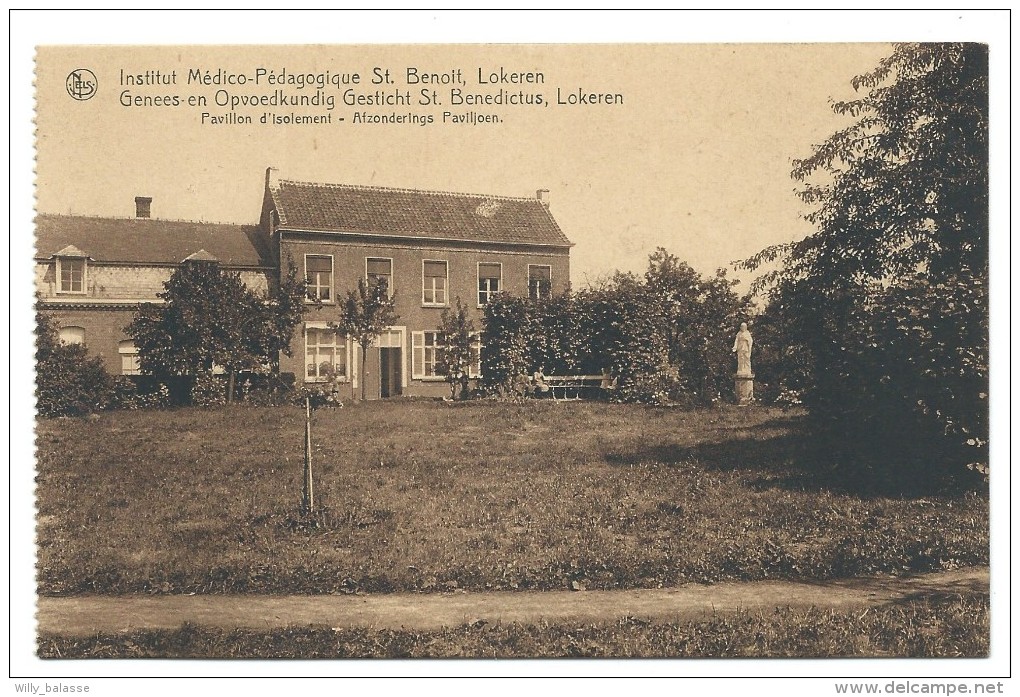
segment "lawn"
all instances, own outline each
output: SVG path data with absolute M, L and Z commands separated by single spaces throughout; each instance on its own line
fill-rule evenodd
M 988 562 L 988 503 L 985 495 L 890 497 L 845 486 L 833 477 L 831 463 L 811 453 L 801 413 L 754 407 L 688 411 L 591 402 L 509 404 L 483 400 L 461 404 L 411 400 L 366 403 L 313 415 L 314 465 L 318 512 L 300 515 L 304 410 L 237 406 L 213 410 L 110 412 L 91 418 L 38 421 L 38 583 L 42 594 L 122 593 L 309 593 L 517 589 L 653 587 L 724 580 L 817 579 L 945 569 Z

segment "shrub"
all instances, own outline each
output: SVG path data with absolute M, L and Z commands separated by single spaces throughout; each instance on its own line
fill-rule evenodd
M 191 403 L 195 406 L 220 406 L 226 403 L 226 392 L 223 380 L 212 374 L 203 372 L 195 376 L 191 389 Z
M 621 401 L 642 403 L 660 406 L 669 406 L 694 407 L 698 402 L 698 395 L 688 388 L 673 369 L 663 368 L 653 373 L 637 375 L 620 384 L 616 392 L 616 398 Z
M 168 386 L 162 382 L 143 386 L 143 382 L 137 379 L 125 376 L 120 376 L 114 379 L 113 398 L 109 408 L 129 410 L 167 408 L 171 403 L 171 396 Z
M 267 375 L 249 375 L 241 382 L 241 394 L 243 401 L 256 406 L 278 406 L 289 403 L 293 400 L 295 389 L 295 373 L 274 373 Z
M 89 355 L 85 346 L 78 344 L 62 344 L 58 341 L 56 328 L 51 319 L 37 310 L 36 392 L 37 410 L 41 416 L 82 416 L 104 409 L 114 398 L 113 382 L 100 358 Z
M 114 398 L 113 383 L 100 358 L 90 356 L 83 345 L 57 345 L 46 359 L 37 363 L 37 379 L 36 386 L 37 408 L 42 416 L 80 416 L 89 414 L 106 408 Z

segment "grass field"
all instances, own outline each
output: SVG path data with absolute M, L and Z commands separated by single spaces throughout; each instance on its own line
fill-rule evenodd
M 300 515 L 304 410 L 290 407 L 104 413 L 95 418 L 42 420 L 38 424 L 38 576 L 40 593 L 310 593 L 564 588 L 576 583 L 591 589 L 669 586 L 685 583 L 772 578 L 821 579 L 879 572 L 927 571 L 988 562 L 988 504 L 986 496 L 894 498 L 851 488 L 833 478 L 830 462 L 811 454 L 800 414 L 759 408 L 686 411 L 601 403 L 532 403 L 391 401 L 316 412 L 313 428 L 317 505 L 315 516 Z
M 264 631 L 236 630 L 230 631 L 188 626 L 172 631 L 144 631 L 77 638 L 42 636 L 36 643 L 41 658 L 355 658 L 463 658 L 652 657 L 690 658 L 771 657 L 982 657 L 988 655 L 989 607 L 987 598 L 956 598 L 926 601 L 855 612 L 777 610 L 769 613 L 746 612 L 731 616 L 718 616 L 695 622 L 649 622 L 633 618 L 602 624 L 475 624 L 429 632 L 308 627 Z

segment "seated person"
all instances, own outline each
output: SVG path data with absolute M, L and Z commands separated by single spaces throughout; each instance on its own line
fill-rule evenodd
M 540 366 L 534 373 L 532 379 L 532 389 L 535 396 L 540 397 L 549 393 L 550 388 L 546 381 L 544 374 L 544 366 Z
M 515 394 L 524 397 L 528 397 L 531 393 L 531 383 L 527 375 L 523 373 L 520 373 L 515 376 L 512 383 L 512 389 Z
M 608 398 L 617 385 L 617 379 L 615 375 L 613 375 L 610 368 L 607 367 L 602 369 L 601 373 L 602 377 L 600 385 L 600 393 L 604 398 Z

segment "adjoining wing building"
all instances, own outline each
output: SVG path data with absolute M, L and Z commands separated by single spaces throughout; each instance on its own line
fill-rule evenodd
M 292 265 L 308 279 L 310 310 L 292 338 L 292 356 L 280 355 L 280 371 L 294 373 L 297 385 L 340 380 L 345 394 L 360 392 L 360 352 L 356 343 L 328 328 L 337 317 L 337 303 L 362 280 L 384 287 L 393 299 L 399 318 L 368 352 L 365 374 L 367 397 L 376 398 L 402 395 L 439 396 L 450 392 L 436 369 L 443 341 L 439 330 L 441 313 L 461 299 L 480 330 L 483 305 L 498 292 L 541 298 L 568 289 L 570 243 L 550 213 L 547 190 L 526 198 L 277 180 L 273 169 L 267 171 L 259 224 L 247 226 L 161 220 L 149 217 L 151 198 L 136 198 L 136 218 L 123 219 L 40 214 L 37 219 L 36 287 L 43 309 L 56 319 L 62 341 L 83 342 L 115 374 L 138 374 L 137 351 L 124 330 L 140 303 L 153 302 L 176 267 L 187 259 L 215 259 L 226 269 L 239 272 L 247 285 L 260 290 L 272 286 Z

